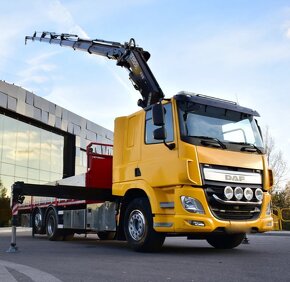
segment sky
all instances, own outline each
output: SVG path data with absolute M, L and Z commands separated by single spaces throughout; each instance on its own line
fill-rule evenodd
M 113 131 L 114 118 L 128 114 L 138 110 L 137 101 L 141 96 L 133 87 L 128 78 L 128 72 L 107 59 L 55 45 L 37 42 L 24 44 L 25 35 L 31 35 L 36 31 L 47 31 L 76 34 L 83 38 L 100 39 L 124 43 L 133 37 L 138 45 L 151 53 L 151 57 L 148 63 L 166 97 L 170 97 L 182 90 L 212 96 L 237 102 L 243 106 L 253 108 L 260 113 L 259 123 L 263 129 L 268 127 L 277 149 L 282 151 L 284 160 L 290 165 L 290 0 L 157 0 L 113 0 L 109 1 L 89 0 L 84 1 L 70 0 L 28 0 L 24 1 L 10 0 L 0 0 L 0 26 L 1 30 L 0 49 L 0 79 L 20 86 Z

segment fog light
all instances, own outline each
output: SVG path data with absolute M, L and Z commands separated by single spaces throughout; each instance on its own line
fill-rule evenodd
M 185 196 L 181 196 L 181 201 L 182 205 L 184 208 L 186 210 L 193 213 L 203 214 L 205 213 L 201 203 L 196 199 L 191 197 Z
M 244 194 L 245 198 L 249 201 L 252 200 L 253 196 L 253 190 L 251 188 L 247 187 L 246 189 L 245 187 Z
M 255 190 L 255 196 L 258 201 L 262 201 L 263 197 L 263 193 L 262 189 L 258 188 Z
M 224 195 L 226 199 L 230 200 L 232 199 L 234 194 L 233 190 L 231 186 L 226 186 L 224 189 Z
M 236 199 L 239 200 L 241 200 L 243 197 L 243 189 L 240 187 L 236 187 L 234 190 L 234 194 Z
M 187 220 L 187 222 L 191 225 L 195 226 L 204 227 L 205 225 L 206 224 L 202 221 Z

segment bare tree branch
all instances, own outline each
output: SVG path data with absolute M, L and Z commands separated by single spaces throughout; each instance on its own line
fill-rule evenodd
M 269 131 L 269 127 L 267 125 L 264 131 L 264 143 L 267 156 L 267 160 L 270 168 L 272 169 L 274 178 L 274 184 L 272 190 L 274 192 L 283 190 L 287 177 L 288 170 L 287 163 L 283 158 L 283 154 L 280 149 L 279 151 L 276 147 L 274 138 L 271 135 Z

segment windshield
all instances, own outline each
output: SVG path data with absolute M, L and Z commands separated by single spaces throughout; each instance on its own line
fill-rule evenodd
M 205 141 L 201 142 L 195 139 L 204 139 L 208 140 L 211 139 L 211 143 L 207 141 L 207 144 L 213 144 L 213 140 L 217 144 L 218 147 L 242 150 L 241 146 L 252 146 L 251 148 L 256 150 L 263 149 L 263 145 L 259 131 L 255 120 L 252 115 L 247 114 L 230 110 L 196 103 L 187 101 L 177 101 L 181 134 L 182 139 L 187 142 L 199 145 L 206 145 Z M 230 145 L 239 145 L 239 148 L 232 146 Z M 224 144 L 227 146 L 222 146 Z

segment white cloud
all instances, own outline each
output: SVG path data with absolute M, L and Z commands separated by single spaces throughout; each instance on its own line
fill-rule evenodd
M 58 0 L 53 0 L 55 1 L 50 1 L 48 7 L 48 15 L 49 19 L 59 25 L 59 27 L 67 31 L 65 32 L 77 34 L 81 37 L 84 38 L 88 38 L 88 36 L 86 32 L 76 23 L 68 9 Z
M 26 85 L 28 86 L 28 88 L 31 83 L 35 83 L 40 84 L 45 82 L 49 80 L 49 76 L 48 74 L 55 70 L 56 66 L 57 65 L 51 64 L 53 63 L 48 62 L 51 58 L 59 53 L 59 51 L 55 51 L 53 52 L 49 52 L 35 56 L 25 61 L 26 67 L 18 72 L 17 75 L 19 78 L 17 84 L 22 85 Z
M 126 94 L 118 92 L 114 90 L 114 84 L 102 86 L 98 85 L 79 83 L 81 84 L 64 84 L 53 87 L 49 95 L 44 98 L 71 111 L 77 114 L 109 129 L 113 131 L 113 124 L 115 116 L 123 116 L 128 114 L 128 112 L 134 112 L 138 109 L 135 100 L 136 96 L 131 96 L 127 92 Z M 85 97 L 81 94 L 85 93 Z
M 260 64 L 278 62 L 290 58 L 290 51 L 289 47 L 281 42 L 272 41 L 267 38 L 268 34 L 262 29 L 259 28 L 255 29 L 243 29 L 239 30 L 235 29 L 227 32 L 220 33 L 199 43 L 195 43 L 190 47 L 194 46 L 194 50 L 199 50 L 198 52 L 207 56 L 211 53 L 207 60 L 219 61 L 224 64 L 236 66 L 240 65 L 247 66 L 262 65 Z M 211 47 L 215 45 L 215 48 Z
M 35 92 L 39 89 L 38 95 L 46 95 L 40 89 L 46 87 L 48 92 L 52 88 L 51 81 L 53 73 L 57 66 L 53 59 L 57 57 L 63 50 L 59 49 L 56 51 L 48 52 L 42 47 L 33 49 L 29 46 L 24 49 L 24 39 L 25 35 L 32 35 L 35 30 L 46 30 L 51 28 L 51 31 L 64 31 L 70 33 L 76 33 L 83 37 L 87 37 L 86 33 L 76 22 L 66 7 L 58 0 L 47 1 L 41 0 L 36 2 L 29 0 L 25 5 L 20 4 L 17 9 L 13 9 L 15 4 L 11 3 L 4 6 L 7 10 L 14 10 L 8 14 L 2 11 L 0 19 L 0 25 L 2 29 L 0 45 L 0 72 L 1 78 L 17 84 Z M 22 16 L 28 5 L 33 12 L 25 17 Z M 45 82 L 50 85 L 48 89 Z M 14 70 L 9 66 L 14 65 Z M 19 53 L 23 52 L 23 58 Z
M 31 58 L 30 57 L 27 61 L 26 60 L 27 64 L 34 66 L 42 64 L 43 62 L 60 53 L 60 51 L 55 51 L 51 52 L 47 52 L 43 54 L 40 54 Z

